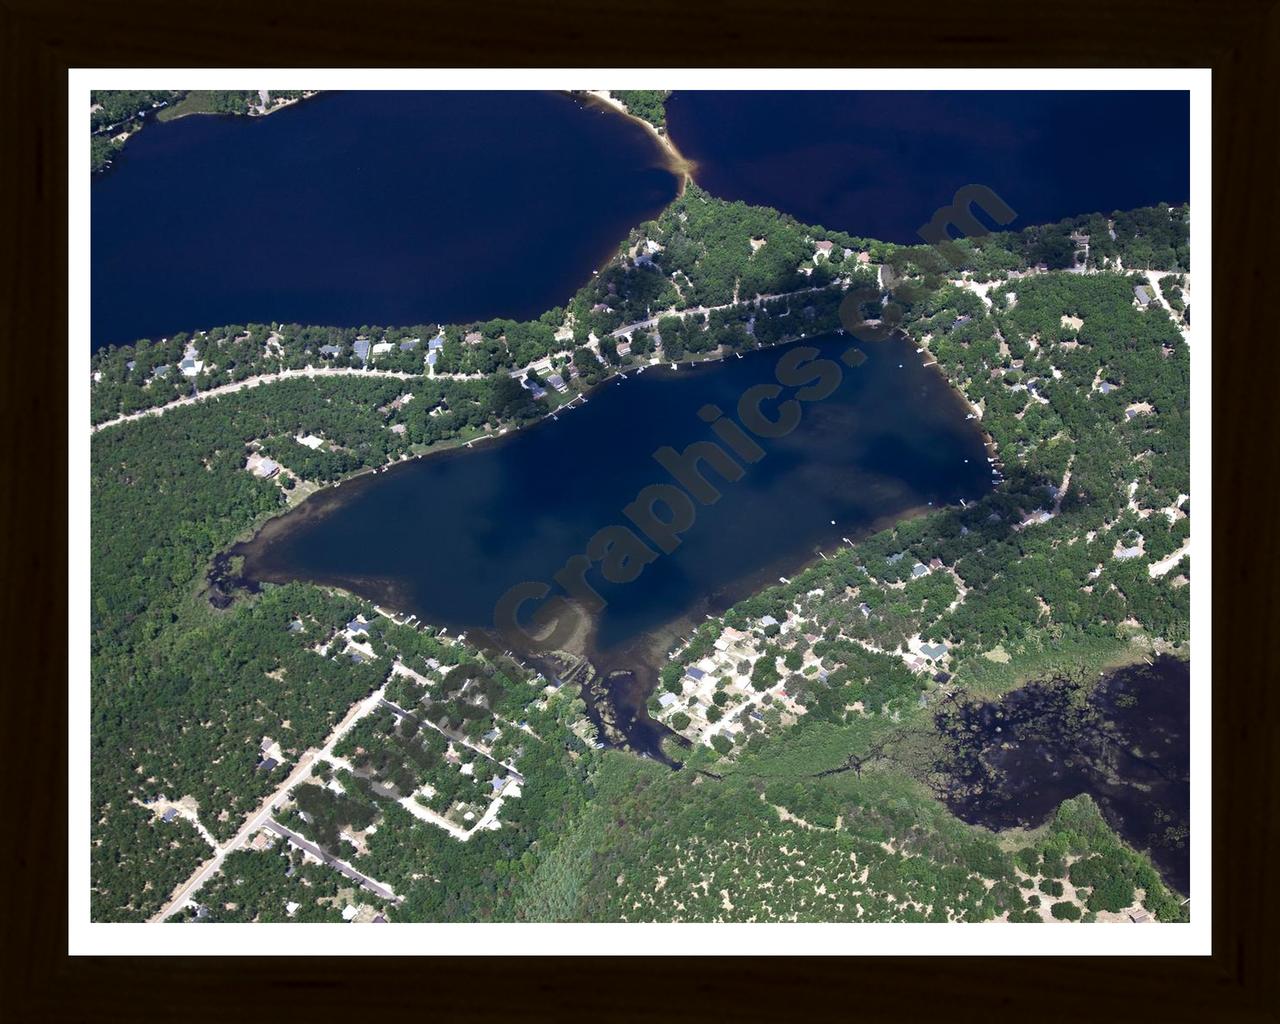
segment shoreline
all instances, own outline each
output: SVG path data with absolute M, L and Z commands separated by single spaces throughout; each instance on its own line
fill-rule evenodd
M 650 122 L 630 112 L 622 102 L 616 99 L 606 90 L 585 90 L 579 93 L 570 93 L 584 98 L 588 103 L 613 112 L 642 126 L 651 138 L 656 141 L 667 159 L 665 167 L 679 179 L 678 196 L 683 193 L 687 183 L 694 180 L 695 162 L 685 156 L 666 132 L 660 130 Z

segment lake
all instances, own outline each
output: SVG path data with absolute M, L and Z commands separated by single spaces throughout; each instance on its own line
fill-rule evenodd
M 680 91 L 668 98 L 668 131 L 684 155 L 695 162 L 698 184 L 719 197 L 778 207 L 802 221 L 862 236 L 903 243 L 919 242 L 918 229 L 951 202 L 957 188 L 973 183 L 991 187 L 1017 214 L 1013 229 L 1083 214 L 1189 200 L 1189 101 L 1187 92 L 972 92 L 816 92 L 800 91 L 752 92 Z
M 673 481 L 653 455 L 663 445 L 682 451 L 693 442 L 715 438 L 697 413 L 709 403 L 730 411 L 751 386 L 772 381 L 785 347 L 677 369 L 651 368 L 595 390 L 587 403 L 508 437 L 427 457 L 320 492 L 232 553 L 245 555 L 244 576 L 255 581 L 307 580 L 337 585 L 439 625 L 472 630 L 494 627 L 496 603 L 511 586 L 527 581 L 552 582 L 555 572 L 602 527 L 628 522 L 622 511 L 646 485 Z M 631 583 L 607 583 L 596 566 L 587 578 L 607 602 L 578 644 L 601 671 L 637 669 L 644 673 L 631 710 L 674 635 L 852 537 L 915 510 L 979 498 L 993 485 L 983 438 L 945 378 L 903 339 L 863 346 L 866 362 L 843 371 L 840 385 L 830 397 L 806 405 L 798 429 L 776 440 L 758 439 L 765 454 L 732 483 L 703 470 L 724 496 L 713 504 L 701 505 L 675 551 L 657 558 Z M 831 336 L 811 342 L 823 357 L 835 360 L 852 347 L 848 337 Z
M 1135 849 L 1147 851 L 1167 883 L 1184 895 L 1190 895 L 1189 817 L 1189 719 L 1190 663 L 1164 656 L 1150 664 L 1139 664 L 1110 672 L 1082 701 L 1080 683 L 1049 681 L 1018 689 L 999 701 L 968 704 L 945 710 L 937 721 L 951 747 L 944 768 L 948 808 L 965 821 L 998 830 L 1021 826 L 1035 828 L 1049 819 L 1064 800 L 1086 792 L 1094 798 L 1107 822 Z
M 529 92 L 349 92 L 324 94 L 262 118 L 198 115 L 148 126 L 129 141 L 113 168 L 92 183 L 92 346 L 99 347 L 228 324 L 277 321 L 338 326 L 430 324 L 502 317 L 530 319 L 567 300 L 613 252 L 632 226 L 658 213 L 677 193 L 678 179 L 664 167 L 665 153 L 642 126 L 562 94 Z

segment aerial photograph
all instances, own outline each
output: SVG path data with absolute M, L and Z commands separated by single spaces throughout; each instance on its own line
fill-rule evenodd
M 793 89 L 93 89 L 73 175 L 88 191 L 84 305 L 90 373 L 71 382 L 88 462 L 87 638 L 87 789 L 83 826 L 88 921 L 103 924 L 769 923 L 1146 924 L 1133 938 L 1192 921 L 1191 803 L 1192 125 L 1190 92 L 1173 89 L 837 89 L 817 77 Z

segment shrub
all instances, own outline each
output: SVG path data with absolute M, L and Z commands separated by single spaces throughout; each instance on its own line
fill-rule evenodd
M 1051 909 L 1051 913 L 1054 918 L 1061 920 L 1075 921 L 1081 919 L 1081 909 L 1074 902 L 1068 901 L 1062 901 L 1054 904 Z

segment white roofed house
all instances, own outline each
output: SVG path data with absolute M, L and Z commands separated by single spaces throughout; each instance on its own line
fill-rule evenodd
M 186 347 L 183 358 L 179 364 L 179 368 L 182 374 L 189 378 L 193 378 L 203 371 L 204 361 L 197 358 L 198 353 L 194 345 L 189 343 Z
M 281 467 L 278 463 L 258 452 L 253 452 L 247 458 L 245 468 L 256 477 L 260 479 L 271 479 L 279 473 Z
M 372 354 L 377 355 L 388 353 L 394 350 L 395 346 L 393 343 L 386 341 L 376 343 L 372 347 Z

